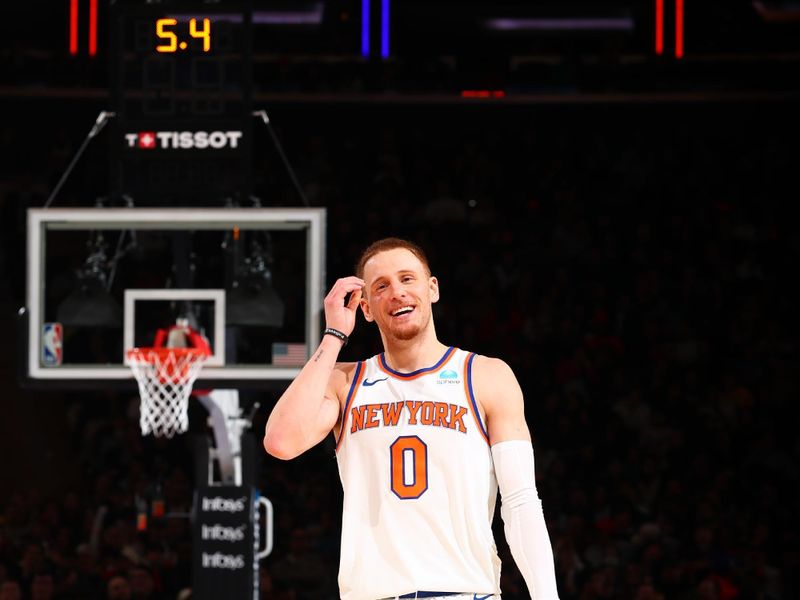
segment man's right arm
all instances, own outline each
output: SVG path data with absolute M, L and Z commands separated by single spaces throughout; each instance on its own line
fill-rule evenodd
M 288 460 L 301 454 L 321 441 L 334 427 L 338 419 L 340 407 L 337 390 L 337 383 L 344 384 L 345 373 L 336 368 L 336 361 L 342 342 L 331 336 L 324 336 L 314 355 L 292 382 L 273 408 L 266 425 L 264 444 L 266 451 L 277 458 Z
M 265 450 L 275 457 L 286 460 L 296 457 L 320 442 L 336 426 L 341 410 L 340 391 L 345 389 L 353 365 L 337 364 L 337 358 L 343 343 L 334 336 L 325 335 L 311 358 L 292 382 L 275 405 L 266 424 L 264 443 Z M 355 315 L 361 296 L 362 280 L 355 277 L 348 277 L 337 281 L 326 298 L 324 303 L 327 326 L 338 330 L 349 336 L 355 326 Z M 349 292 L 351 296 L 346 306 L 343 301 Z

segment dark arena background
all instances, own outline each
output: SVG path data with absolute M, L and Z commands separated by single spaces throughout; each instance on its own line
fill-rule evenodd
M 0 66 L 0 274 L 0 377 L 0 600 L 238 598 L 317 600 L 336 598 L 342 497 L 332 437 L 295 461 L 279 462 L 260 448 L 267 415 L 289 380 L 274 374 L 280 358 L 296 371 L 289 346 L 305 355 L 324 325 L 319 303 L 334 280 L 350 274 L 362 248 L 383 236 L 406 237 L 425 247 L 443 295 L 433 311 L 441 341 L 508 361 L 522 385 L 536 453 L 537 484 L 552 541 L 561 600 L 792 600 L 800 598 L 797 499 L 800 441 L 791 408 L 800 396 L 797 275 L 800 253 L 797 213 L 800 143 L 800 3 L 793 0 L 525 2 L 434 2 L 391 0 L 248 1 L 32 0 L 2 3 Z M 191 399 L 188 432 L 168 439 L 140 434 L 138 391 L 133 379 L 104 379 L 105 369 L 122 362 L 122 313 L 83 322 L 65 304 L 95 276 L 118 312 L 126 288 L 211 288 L 230 289 L 254 278 L 281 315 L 228 312 L 225 339 L 236 341 L 239 363 L 263 363 L 254 377 L 235 381 L 243 420 L 239 486 L 272 501 L 273 549 L 260 561 L 251 555 L 265 546 L 265 514 L 251 505 L 241 576 L 205 534 L 203 494 L 220 479 L 206 407 Z M 310 251 L 288 231 L 257 231 L 233 267 L 216 255 L 240 238 L 238 226 L 220 234 L 179 231 L 182 215 L 198 209 L 325 209 L 320 294 L 304 277 Z M 54 227 L 48 246 L 33 247 L 28 214 L 49 211 L 174 209 L 162 234 L 140 227 L 137 234 Z M 494 532 L 503 561 L 502 592 L 508 600 L 530 597 L 510 555 L 497 514 Z M 377 330 L 361 318 L 341 360 L 361 359 L 381 351 Z M 63 328 L 57 359 L 30 353 L 45 337 L 39 318 Z M 98 359 L 86 376 L 48 380 L 89 358 Z M 31 310 L 32 295 L 41 295 L 41 315 Z

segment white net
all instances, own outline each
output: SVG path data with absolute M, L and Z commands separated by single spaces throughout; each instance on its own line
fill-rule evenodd
M 143 435 L 152 434 L 157 437 L 171 437 L 188 429 L 188 404 L 193 384 L 198 375 L 207 356 L 203 352 L 190 348 L 134 348 L 127 352 L 128 362 L 137 380 L 141 399 L 140 410 L 140 426 Z

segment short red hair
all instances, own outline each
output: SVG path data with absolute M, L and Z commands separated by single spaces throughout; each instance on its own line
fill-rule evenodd
M 368 260 L 377 254 L 382 252 L 400 248 L 408 250 L 418 258 L 423 265 L 428 275 L 431 276 L 431 271 L 427 257 L 422 249 L 417 245 L 407 240 L 393 237 L 389 237 L 377 241 L 373 243 L 364 250 L 356 264 L 355 271 L 357 277 L 363 278 L 365 265 Z

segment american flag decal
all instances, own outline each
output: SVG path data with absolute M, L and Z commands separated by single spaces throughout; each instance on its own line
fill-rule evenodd
M 294 343 L 272 343 L 272 364 L 275 366 L 303 366 L 307 360 L 307 348 L 306 344 Z

